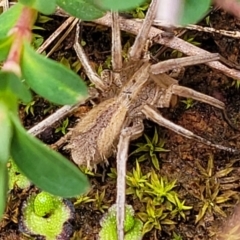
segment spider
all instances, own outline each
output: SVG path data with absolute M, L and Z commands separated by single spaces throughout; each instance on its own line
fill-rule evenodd
M 129 59 L 127 63 L 122 66 L 120 31 L 117 12 L 112 12 L 112 61 L 113 71 L 111 80 L 106 80 L 99 78 L 97 74 L 93 71 L 81 46 L 78 42 L 79 27 L 76 32 L 76 40 L 74 47 L 78 57 L 84 67 L 89 78 L 100 91 L 103 101 L 98 105 L 88 112 L 72 131 L 70 140 L 67 148 L 71 149 L 71 155 L 74 162 L 79 165 L 94 166 L 99 163 L 104 162 L 114 153 L 114 150 L 117 146 L 117 195 L 116 199 L 117 205 L 117 212 L 118 240 L 124 240 L 125 190 L 126 163 L 128 156 L 128 149 L 130 141 L 139 137 L 143 132 L 143 119 L 147 118 L 171 130 L 188 138 L 196 140 L 208 145 L 227 151 L 234 151 L 233 149 L 216 144 L 214 144 L 207 140 L 182 127 L 177 125 L 162 117 L 156 108 L 169 107 L 172 98 L 174 95 L 190 98 L 207 103 L 224 111 L 225 107 L 224 103 L 214 98 L 185 87 L 179 86 L 177 81 L 164 73 L 163 72 L 178 66 L 178 60 L 174 62 L 174 66 L 167 62 L 151 64 L 147 57 L 141 57 L 148 38 L 148 33 L 155 15 L 157 0 L 152 0 L 145 19 L 132 47 L 129 52 Z M 219 57 L 214 54 L 210 54 L 202 59 L 198 57 L 195 63 L 217 60 Z M 189 56 L 184 59 L 179 61 L 189 61 Z

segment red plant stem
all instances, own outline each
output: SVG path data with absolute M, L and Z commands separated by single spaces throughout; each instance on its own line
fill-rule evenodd
M 9 31 L 8 35 L 12 36 L 13 40 L 7 59 L 2 68 L 2 70 L 7 71 L 14 72 L 17 76 L 21 77 L 21 72 L 20 63 L 23 46 L 24 41 L 31 42 L 32 37 L 32 33 L 31 30 L 37 16 L 37 11 L 31 8 L 27 7 L 23 7 L 21 14 L 15 26 Z

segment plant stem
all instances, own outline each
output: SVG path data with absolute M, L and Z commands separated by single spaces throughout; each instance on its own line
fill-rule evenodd
M 7 71 L 14 72 L 17 76 L 21 77 L 21 72 L 20 63 L 23 46 L 24 41 L 31 42 L 32 37 L 32 33 L 31 30 L 37 16 L 37 11 L 31 8 L 27 7 L 23 7 L 23 9 L 19 18 L 15 26 L 9 31 L 8 35 L 12 37 L 13 41 L 8 55 L 7 59 L 2 68 L 2 70 Z

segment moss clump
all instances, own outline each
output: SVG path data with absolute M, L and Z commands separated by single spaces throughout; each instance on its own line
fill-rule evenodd
M 17 166 L 11 158 L 8 163 L 8 167 L 9 181 L 8 185 L 9 189 L 10 190 L 14 189 L 14 186 L 16 186 L 22 189 L 23 189 L 27 188 L 31 186 L 31 183 L 26 176 L 23 175 L 20 171 Z
M 53 196 L 45 192 L 41 192 L 40 194 L 31 196 L 23 203 L 22 208 L 22 214 L 20 218 L 19 225 L 20 231 L 21 231 L 31 236 L 39 236 L 45 237 L 46 240 L 65 239 L 65 240 L 69 239 L 73 231 L 70 222 L 74 216 L 74 209 L 72 205 L 69 201 L 63 200 L 62 198 Z
M 134 217 L 134 211 L 131 205 L 126 205 L 125 207 L 126 211 L 125 222 L 124 221 L 125 240 L 141 240 L 142 238 L 142 229 L 143 225 L 142 222 Z M 103 217 L 100 223 L 102 227 L 102 228 L 99 234 L 99 240 L 117 240 L 117 233 L 116 212 L 116 204 L 114 204 L 109 210 L 107 214 Z
M 43 217 L 47 215 L 47 214 L 51 214 L 55 209 L 55 208 L 59 203 L 59 199 L 53 196 L 52 195 L 45 192 L 41 192 L 35 197 L 34 202 L 34 211 L 38 216 Z

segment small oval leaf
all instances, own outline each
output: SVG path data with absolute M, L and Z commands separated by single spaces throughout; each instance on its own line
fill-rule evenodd
M 87 87 L 77 74 L 60 64 L 37 53 L 30 47 L 28 43 L 25 43 L 24 46 L 23 57 L 22 55 L 21 65 L 23 76 L 29 86 L 37 93 L 52 102 L 57 104 L 64 105 L 70 105 L 74 104 L 87 97 Z
M 91 0 L 95 6 L 96 6 L 102 9 L 108 10 L 112 9 L 110 10 L 118 11 L 129 10 L 133 9 L 137 7 L 145 2 L 145 0 L 132 0 L 128 1 L 118 0 L 100 0 L 102 1 L 96 0 Z
M 21 80 L 13 73 L 9 72 L 1 71 L 0 74 L 0 96 L 2 95 L 6 96 L 5 97 L 13 94 L 15 95 L 21 100 L 25 103 L 27 103 L 31 101 L 32 97 L 30 92 Z M 9 95 L 8 93 L 9 91 Z
M 0 101 L 0 131 L 1 135 L 0 140 L 0 162 L 6 164 L 9 158 L 10 154 L 10 147 L 12 136 L 12 127 L 11 120 L 8 115 L 8 111 L 9 111 L 7 107 L 4 103 L 5 102 Z
M 11 150 L 12 157 L 15 162 L 23 174 L 32 182 L 38 187 L 54 195 L 60 196 L 65 198 L 72 197 L 85 193 L 89 186 L 87 178 L 77 167 L 58 153 L 52 150 L 44 145 L 38 140 L 32 136 L 28 134 L 25 130 L 21 125 L 18 119 L 15 115 L 11 114 L 11 117 L 14 124 L 14 131 L 12 143 Z
M 7 199 L 8 182 L 8 176 L 7 167 L 6 163 L 4 163 L 0 162 L 0 221 L 4 213 Z
M 0 38 L 6 37 L 9 31 L 16 23 L 21 13 L 23 7 L 24 6 L 18 3 L 16 4 L 8 10 L 0 15 Z
M 9 37 L 1 38 L 0 41 L 0 61 L 2 61 L 6 59 L 10 49 L 10 47 L 12 43 L 13 38 L 10 35 Z
M 83 20 L 91 20 L 99 18 L 103 16 L 105 12 L 92 4 L 92 0 L 57 0 L 57 4 L 63 9 L 71 15 L 75 17 L 79 18 Z
M 40 12 L 47 15 L 53 13 L 56 7 L 56 0 L 50 0 L 52 1 L 46 0 L 20 0 L 18 1 L 24 5 L 28 6 L 35 9 Z
M 200 0 L 202 1 L 196 0 L 185 0 L 184 3 L 184 7 L 183 11 L 182 18 L 180 21 L 181 26 L 182 25 L 191 24 L 198 22 L 204 15 L 208 10 L 211 4 L 211 0 Z

